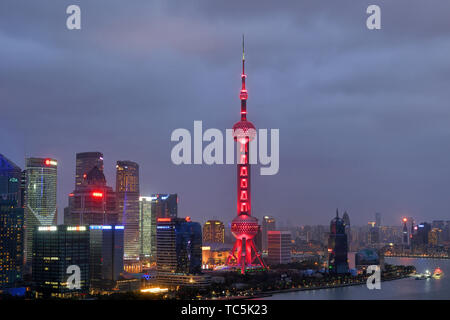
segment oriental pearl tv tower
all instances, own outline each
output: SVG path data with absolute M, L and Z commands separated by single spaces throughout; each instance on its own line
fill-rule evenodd
M 251 175 L 249 159 L 249 143 L 256 137 L 256 130 L 254 125 L 249 121 L 247 121 L 247 111 L 246 104 L 248 96 L 245 84 L 246 75 L 245 72 L 245 62 L 244 35 L 242 41 L 243 48 L 242 63 L 242 87 L 240 92 L 241 108 L 241 120 L 233 126 L 233 136 L 239 147 L 237 170 L 237 217 L 232 220 L 231 227 L 231 231 L 236 239 L 236 241 L 227 260 L 227 265 L 241 268 L 241 273 L 244 274 L 247 269 L 262 268 L 266 267 L 261 257 L 254 244 L 253 239 L 256 235 L 259 228 L 257 219 L 251 216 Z

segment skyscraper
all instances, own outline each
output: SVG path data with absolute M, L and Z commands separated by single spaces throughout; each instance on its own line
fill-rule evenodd
M 151 212 L 152 218 L 156 222 L 158 218 L 177 218 L 178 206 L 178 198 L 177 194 L 153 194 L 151 197 Z M 151 255 L 155 257 L 157 249 L 156 241 L 157 227 L 156 229 L 157 223 L 151 225 Z
M 231 230 L 236 240 L 235 244 L 228 257 L 227 264 L 231 266 L 239 267 L 243 275 L 248 268 L 257 267 L 266 267 L 258 251 L 255 246 L 253 239 L 257 234 L 259 228 L 257 219 L 251 215 L 251 181 L 250 150 L 249 145 L 256 135 L 256 130 L 254 125 L 249 121 L 247 121 L 247 101 L 248 95 L 245 81 L 246 77 L 245 70 L 244 38 L 243 39 L 243 45 L 242 66 L 240 98 L 241 102 L 240 121 L 233 125 L 233 136 L 239 147 L 237 170 L 237 215 L 233 220 L 231 226 Z
M 151 205 L 152 203 L 152 197 L 145 197 L 141 196 L 139 199 L 139 227 L 140 249 L 140 255 L 142 259 L 148 259 L 152 257 L 156 257 L 156 252 L 153 252 L 152 249 L 155 245 L 152 241 L 152 231 L 153 227 L 156 231 L 156 217 L 152 215 Z
M 32 256 L 33 233 L 36 227 L 41 226 L 48 226 L 56 223 L 57 215 L 56 197 L 57 189 L 57 161 L 49 158 L 27 158 L 26 161 L 25 210 L 25 253 L 26 263 L 30 265 Z
M 124 253 L 125 259 L 138 259 L 140 251 L 139 230 L 139 166 L 137 163 L 130 161 L 117 161 L 116 168 L 116 189 L 118 208 L 118 215 L 119 223 L 125 226 L 124 237 Z
M 22 279 L 23 261 L 23 241 L 24 209 L 20 206 L 21 198 L 21 179 L 22 173 L 20 168 L 7 158 L 0 154 L 0 288 L 4 288 L 13 287 L 16 283 Z
M 336 210 L 336 217 L 331 221 L 330 226 L 330 232 L 328 245 L 329 261 L 329 272 L 337 274 L 348 273 L 348 256 L 347 258 L 348 250 L 347 237 L 345 233 L 345 224 L 343 219 L 339 218 L 338 210 Z
M 267 252 L 268 248 L 268 231 L 275 231 L 276 229 L 276 222 L 274 217 L 270 216 L 264 216 L 262 221 L 262 225 L 261 229 L 262 233 L 262 250 Z
M 58 226 L 39 226 L 33 234 L 33 246 L 32 273 L 33 289 L 40 295 L 47 297 L 69 297 L 87 293 L 89 288 L 89 249 L 89 229 L 85 226 L 76 226 L 60 225 Z M 69 277 L 79 268 L 80 274 L 80 288 L 73 288 L 68 286 Z
M 206 243 L 224 243 L 225 241 L 225 230 L 223 222 L 216 220 L 209 220 L 204 224 L 203 229 L 203 242 Z
M 402 245 L 404 246 L 408 246 L 410 242 L 410 241 L 407 224 L 408 220 L 406 217 L 402 219 L 403 224 L 402 233 Z
M 378 228 L 381 227 L 381 213 L 377 212 L 376 214 L 375 212 L 375 219 L 376 225 Z
M 124 269 L 124 226 L 118 225 L 89 225 L 90 243 L 90 282 L 92 287 L 99 288 L 112 288 Z
M 205 276 L 201 276 L 202 250 L 202 238 L 201 225 L 196 222 L 192 222 L 189 217 L 185 218 L 158 218 L 157 223 L 157 278 L 159 283 L 167 285 L 206 285 L 208 281 Z
M 267 262 L 272 265 L 282 264 L 286 264 L 291 262 L 291 232 L 287 231 L 268 231 L 268 253 Z
M 84 152 L 82 153 L 76 153 L 76 163 L 75 184 L 75 188 L 83 184 L 86 178 L 88 172 L 90 172 L 95 166 L 103 173 L 103 154 L 99 152 Z
M 69 209 L 65 212 L 64 223 L 70 225 L 104 225 L 118 224 L 117 212 L 116 195 L 112 188 L 106 185 L 106 180 L 102 171 L 98 168 L 94 167 L 87 174 L 84 182 L 75 189 L 69 196 Z

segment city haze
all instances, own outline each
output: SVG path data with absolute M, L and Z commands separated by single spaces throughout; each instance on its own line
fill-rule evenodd
M 284 224 L 328 224 L 338 208 L 349 213 L 352 224 L 367 224 L 377 211 L 382 213 L 382 224 L 400 224 L 402 216 L 415 217 L 417 221 L 448 220 L 450 209 L 450 152 L 447 147 L 450 136 L 449 84 L 450 80 L 450 27 L 448 2 L 402 1 L 376 1 L 382 11 L 382 30 L 368 31 L 365 23 L 369 1 L 309 2 L 294 1 L 283 9 L 272 1 L 231 1 L 224 3 L 205 1 L 134 1 L 125 5 L 122 1 L 77 1 L 82 13 L 82 30 L 66 30 L 66 8 L 72 1 L 6 1 L 0 3 L 0 152 L 24 169 L 24 157 L 51 157 L 58 160 L 58 212 L 61 222 L 68 195 L 74 189 L 76 152 L 99 151 L 104 154 L 105 173 L 108 185 L 115 187 L 115 165 L 117 160 L 132 160 L 140 165 L 140 188 L 143 196 L 155 193 L 177 193 L 180 199 L 178 216 L 191 216 L 195 222 L 215 218 L 228 222 L 236 215 L 236 167 L 232 165 L 174 165 L 171 161 L 171 132 L 179 127 L 193 131 L 193 120 L 202 120 L 204 129 L 217 128 L 223 131 L 238 121 L 240 108 L 241 36 L 245 32 L 248 99 L 248 118 L 258 128 L 280 129 L 280 170 L 276 176 L 259 176 L 259 168 L 252 171 L 252 212 L 254 216 L 272 215 Z

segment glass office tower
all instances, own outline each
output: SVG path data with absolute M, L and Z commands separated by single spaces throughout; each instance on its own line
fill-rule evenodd
M 26 158 L 25 181 L 25 257 L 27 265 L 31 263 L 33 238 L 33 233 L 36 227 L 41 226 L 48 226 L 56 223 L 57 215 L 56 197 L 57 189 L 57 161 L 49 158 Z
M 152 251 L 152 249 L 155 245 L 152 241 L 151 233 L 152 231 L 152 227 L 156 227 L 156 217 L 152 215 L 151 205 L 152 201 L 152 197 L 145 197 L 141 196 L 139 199 L 139 226 L 140 248 L 140 255 L 142 259 L 149 259 L 156 256 L 156 252 Z
M 10 288 L 15 286 L 22 280 L 23 262 L 23 236 L 24 210 L 21 206 L 21 169 L 7 158 L 0 154 L 0 288 Z
M 135 260 L 139 258 L 140 249 L 139 228 L 139 166 L 137 163 L 130 161 L 117 161 L 116 168 L 116 187 L 118 218 L 118 223 L 124 225 L 125 229 L 124 234 L 124 255 L 126 260 Z

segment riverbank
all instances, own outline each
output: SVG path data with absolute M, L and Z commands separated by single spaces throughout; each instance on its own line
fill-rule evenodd
M 438 256 L 440 257 L 432 256 L 413 255 L 410 254 L 406 255 L 395 254 L 397 255 L 384 255 L 384 257 L 389 258 L 402 258 L 421 259 L 432 259 L 437 260 L 439 259 L 446 260 L 450 259 L 450 257 L 446 257 Z
M 337 284 L 321 286 L 306 287 L 275 290 L 263 292 L 259 294 L 254 295 L 250 296 L 239 296 L 223 297 L 212 299 L 207 300 L 246 300 L 259 299 L 273 296 L 275 294 L 295 292 L 312 290 L 331 289 L 344 287 L 355 286 L 359 286 L 367 284 L 367 278 L 363 281 L 352 283 Z M 411 276 L 411 272 L 410 274 L 406 274 L 395 277 L 392 277 L 388 279 L 383 279 L 380 281 L 384 282 L 403 279 Z

